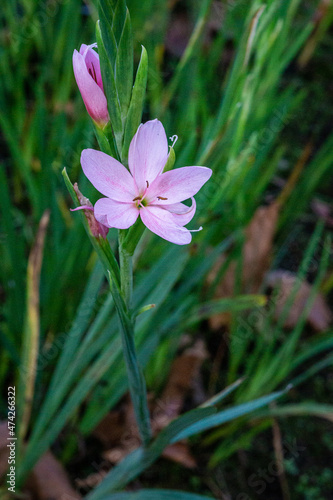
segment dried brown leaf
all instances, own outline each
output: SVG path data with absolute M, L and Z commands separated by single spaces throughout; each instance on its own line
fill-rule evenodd
M 195 459 L 191 453 L 187 444 L 183 442 L 179 442 L 169 446 L 165 449 L 163 453 L 163 457 L 173 461 L 182 465 L 187 468 L 193 468 L 197 467 L 197 463 Z
M 281 270 L 269 272 L 265 281 L 267 286 L 278 292 L 276 297 L 275 312 L 275 318 L 278 319 L 282 312 L 298 279 L 296 275 L 287 271 Z M 326 331 L 333 319 L 332 313 L 325 300 L 324 296 L 319 292 L 315 298 L 313 305 L 307 317 L 307 321 L 317 332 Z M 286 328 L 292 328 L 298 323 L 312 291 L 312 286 L 303 280 L 295 297 L 289 313 L 283 325 Z
M 40 279 L 44 248 L 46 234 L 50 218 L 50 211 L 46 209 L 40 221 L 35 242 L 29 256 L 27 274 L 27 304 L 26 323 L 23 348 L 25 354 L 23 358 L 24 362 L 21 368 L 20 388 L 24 393 L 24 398 L 23 413 L 21 418 L 20 435 L 21 440 L 23 441 L 28 430 L 32 407 L 34 393 L 36 374 L 37 372 L 36 367 L 38 355 L 38 350 L 40 334 L 40 319 L 39 315 L 40 301 Z
M 98 425 L 93 432 L 93 435 L 102 442 L 105 447 L 113 446 L 116 443 L 120 441 L 122 435 L 123 435 L 126 423 L 125 416 L 127 410 L 127 406 L 124 412 L 124 409 L 109 412 Z
M 175 359 L 171 368 L 167 384 L 161 396 L 156 403 L 153 413 L 152 425 L 155 432 L 162 429 L 180 414 L 186 398 L 189 392 L 193 387 L 193 383 L 198 374 L 202 364 L 208 355 L 204 342 L 201 340 L 197 340 L 193 347 L 187 348 L 180 356 Z
M 106 475 L 107 473 L 106 471 L 102 470 L 98 471 L 89 475 L 85 478 L 83 479 L 77 478 L 75 481 L 77 487 L 80 488 L 84 489 L 89 488 L 94 488 L 98 486 L 102 481 Z
M 246 240 L 243 248 L 242 287 L 242 293 L 257 293 L 271 262 L 273 241 L 279 216 L 280 204 L 274 201 L 271 205 L 258 208 L 245 231 Z M 232 262 L 229 266 L 221 281 L 217 286 L 215 298 L 230 297 L 234 295 L 236 271 L 236 263 Z M 212 329 L 218 329 L 229 324 L 230 318 L 227 313 L 221 313 L 211 317 L 209 322 Z M 223 254 L 212 270 L 208 278 L 208 283 L 212 285 L 219 270 L 226 260 L 226 256 Z
M 82 498 L 72 487 L 63 467 L 56 459 L 51 452 L 46 452 L 35 466 L 29 481 L 29 488 L 34 496 L 34 500 L 78 500 Z
M 47 452 L 43 456 L 36 464 L 25 486 L 25 491 L 28 496 L 34 500 L 78 500 L 82 498 L 71 486 L 64 469 L 60 463 L 56 459 L 51 452 Z M 7 422 L 0 422 L 0 478 L 6 473 L 8 466 L 8 452 L 7 443 L 8 433 Z

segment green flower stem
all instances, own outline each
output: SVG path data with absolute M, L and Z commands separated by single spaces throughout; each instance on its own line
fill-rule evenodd
M 152 435 L 148 405 L 146 384 L 144 376 L 139 366 L 135 348 L 134 335 L 134 329 L 126 329 L 120 319 L 122 338 L 122 345 L 127 372 L 130 392 L 140 436 L 144 447 L 147 447 L 151 441 Z
M 127 249 L 124 244 L 125 239 L 126 235 L 125 231 L 119 230 L 119 259 L 120 263 L 121 283 L 121 291 L 127 309 L 130 314 L 131 307 L 133 288 L 133 270 L 132 255 Z
M 126 237 L 126 232 L 119 231 L 120 280 L 121 286 L 120 285 L 121 294 L 110 274 L 109 278 L 111 290 L 115 303 L 120 322 L 120 328 L 121 332 L 124 357 L 126 366 L 130 392 L 139 431 L 144 446 L 148 446 L 152 436 L 147 398 L 147 392 L 145 380 L 138 363 L 135 345 L 134 334 L 134 318 L 132 320 L 131 307 L 133 280 L 132 257 L 124 245 L 124 241 Z
M 125 231 L 121 230 L 119 232 L 123 234 L 121 243 L 124 248 L 128 254 L 132 256 L 145 230 L 145 227 L 140 217 L 139 217 L 136 222 L 132 227 Z

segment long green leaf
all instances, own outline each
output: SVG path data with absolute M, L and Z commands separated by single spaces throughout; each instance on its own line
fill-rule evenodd
M 194 424 L 178 434 L 172 441 L 173 443 L 196 434 L 225 423 L 250 413 L 261 407 L 269 404 L 282 396 L 286 393 L 286 390 L 282 391 L 276 392 L 253 401 L 235 406 L 221 411 L 214 415 L 209 416 Z
M 132 87 L 133 87 L 133 40 L 130 16 L 127 9 L 126 17 L 121 37 L 119 41 L 116 59 L 115 70 L 115 78 L 119 99 L 121 109 L 122 121 L 125 124 L 128 108 L 130 103 Z
M 116 82 L 115 81 L 114 70 L 108 57 L 104 43 L 99 23 L 96 24 L 96 36 L 98 47 L 104 91 L 107 97 L 108 109 L 112 128 L 118 149 L 118 151 L 121 151 L 122 137 L 122 129 L 121 110 Z
M 147 82 L 148 66 L 148 57 L 146 49 L 142 46 L 141 56 L 136 75 L 135 82 L 133 87 L 131 99 L 127 117 L 125 127 L 122 155 L 123 161 L 127 161 L 128 151 L 130 143 L 140 124 L 143 110 Z

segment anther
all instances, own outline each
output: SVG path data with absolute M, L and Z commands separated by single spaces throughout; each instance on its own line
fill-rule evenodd
M 162 196 L 157 196 L 157 199 L 160 200 L 168 200 L 168 198 L 160 197 Z
M 148 180 L 146 180 L 147 188 L 149 188 L 149 184 Z
M 138 196 L 131 201 L 134 201 L 141 200 L 141 198 L 142 197 Z

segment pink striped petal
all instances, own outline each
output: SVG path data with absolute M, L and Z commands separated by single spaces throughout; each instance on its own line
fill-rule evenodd
M 111 228 L 112 227 L 120 229 L 126 229 L 134 224 L 139 214 L 139 211 L 135 204 L 125 203 L 121 203 L 117 201 L 112 200 L 108 198 L 100 198 L 96 203 L 94 207 L 94 214 L 96 219 L 103 224 Z
M 177 225 L 183 226 L 189 223 L 192 219 L 195 213 L 196 209 L 196 203 L 194 198 L 192 198 L 192 205 L 189 207 L 182 203 L 177 203 L 170 205 L 164 205 L 160 207 L 164 209 L 171 213 Z
M 178 226 L 175 222 L 173 214 L 162 208 L 154 206 L 150 206 L 146 207 L 140 208 L 140 215 L 142 220 L 146 227 L 159 236 L 166 240 L 179 245 L 187 244 L 191 242 L 192 236 L 190 232 L 186 228 Z
M 164 173 L 156 178 L 156 179 L 150 186 L 146 194 L 146 199 L 149 204 L 167 205 L 176 203 L 190 198 L 198 192 L 199 190 L 212 175 L 212 170 L 206 167 L 192 166 L 190 167 L 184 167 Z
M 109 120 L 109 116 L 107 106 L 107 101 L 104 92 L 89 73 L 84 57 L 78 51 L 74 50 L 73 57 L 73 67 L 75 78 L 88 113 L 94 121 L 101 125 L 105 125 Z
M 146 190 L 147 184 L 151 184 L 154 180 L 162 171 L 167 161 L 168 155 L 168 142 L 164 128 L 160 121 L 156 119 L 147 122 L 139 127 L 130 144 L 128 161 L 130 170 L 135 180 L 141 195 Z
M 88 46 L 86 44 L 82 44 L 80 48 L 80 53 L 84 58 L 88 72 L 90 75 L 96 82 L 103 92 L 104 92 L 102 79 L 101 75 L 99 55 L 98 56 L 97 52 L 91 48 L 97 46 L 97 44 L 93 44 Z
M 81 164 L 85 175 L 99 192 L 112 199 L 121 202 L 126 202 L 131 203 L 138 194 L 133 178 L 129 172 L 120 162 L 103 152 L 91 149 L 86 149 L 82 151 L 81 158 Z

